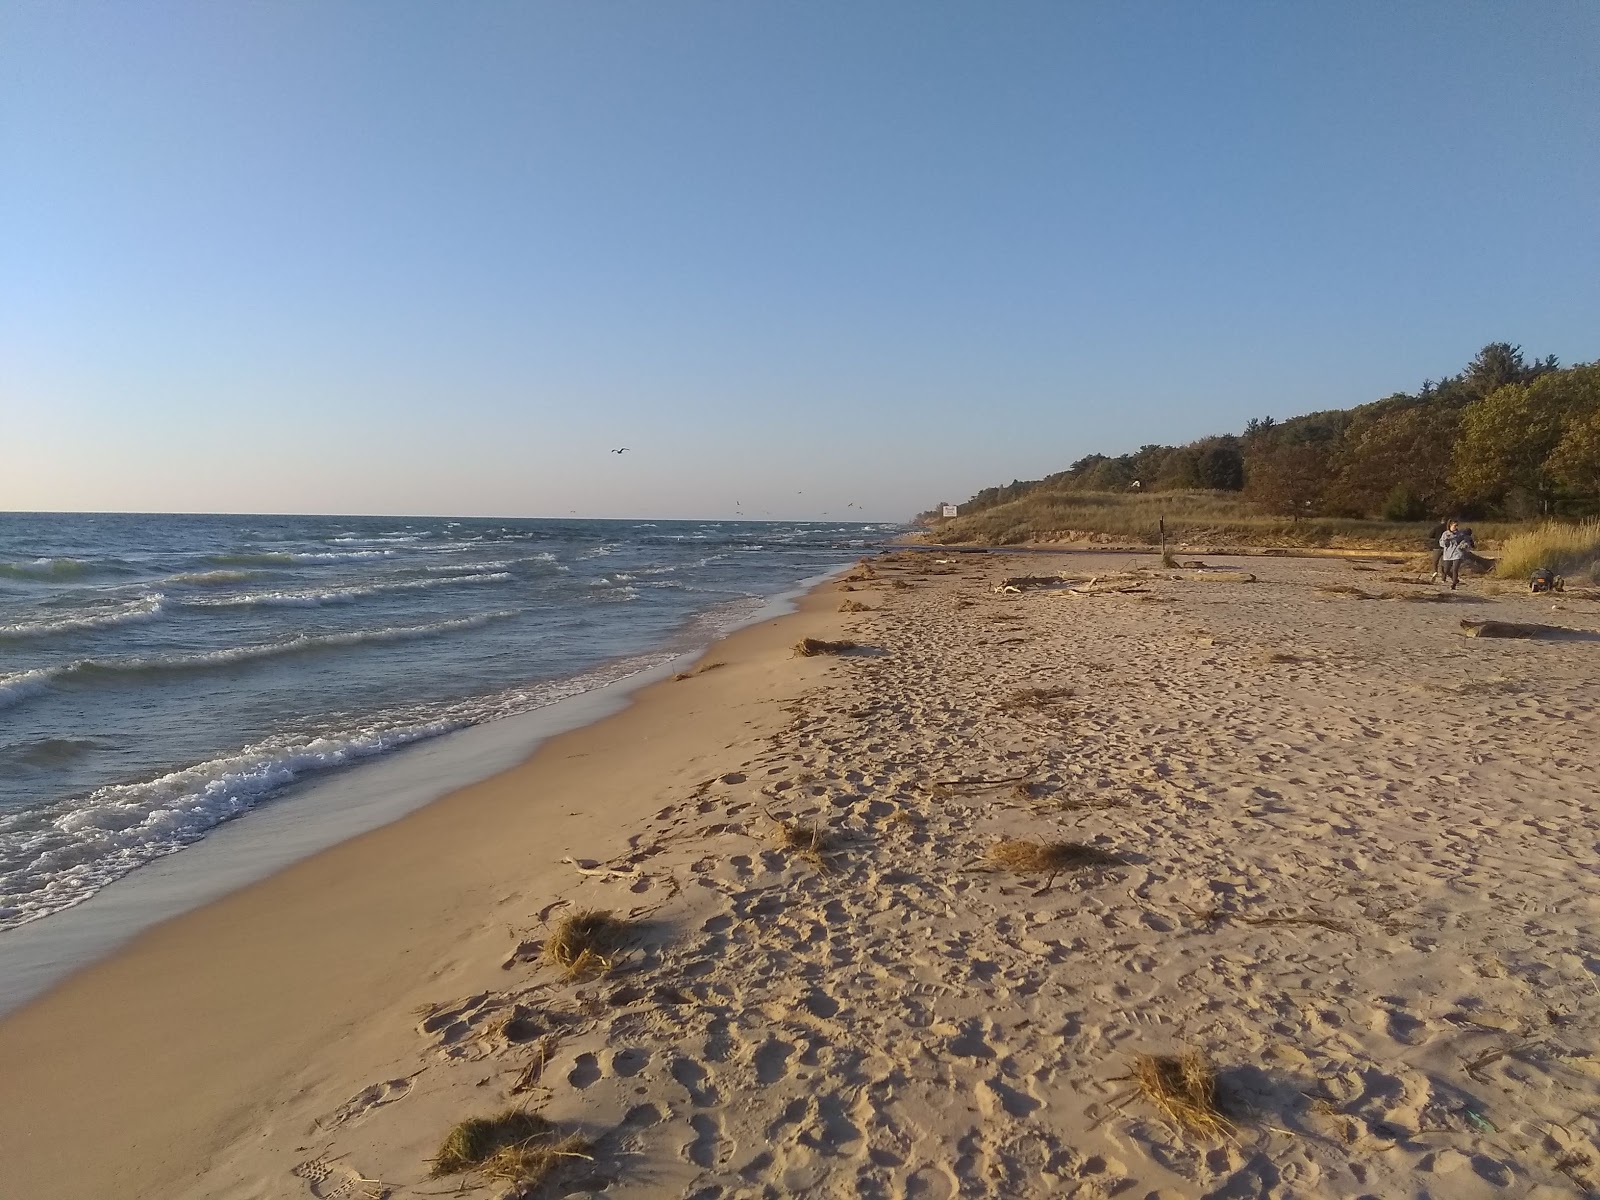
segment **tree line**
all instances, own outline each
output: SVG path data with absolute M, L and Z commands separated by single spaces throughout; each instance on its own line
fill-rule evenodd
M 1147 445 L 1123 456 L 1087 455 L 1054 476 L 981 490 L 960 508 L 964 516 L 1039 490 L 1100 492 L 1206 490 L 1237 492 L 1273 514 L 1296 516 L 1336 516 L 1408 521 L 1454 513 L 1469 517 L 1525 518 L 1600 513 L 1600 362 L 1561 367 L 1553 356 L 1528 362 L 1519 346 L 1501 342 L 1487 345 L 1461 373 L 1424 384 L 1416 393 L 1399 393 L 1354 408 L 1316 412 L 1279 421 L 1269 416 L 1251 420 L 1241 433 L 1211 436 L 1181 446 Z

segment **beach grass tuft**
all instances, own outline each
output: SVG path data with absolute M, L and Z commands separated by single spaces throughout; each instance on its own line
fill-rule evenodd
M 828 829 L 819 822 L 806 823 L 785 820 L 769 815 L 776 825 L 779 845 L 824 871 L 830 868 L 826 857 L 837 849 L 836 841 Z
M 1547 522 L 1531 530 L 1515 534 L 1505 540 L 1493 573 L 1499 578 L 1526 581 L 1534 570 L 1544 568 L 1575 579 L 1587 577 L 1589 581 L 1600 582 L 1600 518 L 1592 518 L 1580 523 Z
M 1216 1103 L 1216 1075 L 1204 1057 L 1192 1050 L 1180 1056 L 1137 1056 L 1132 1075 L 1139 1092 L 1165 1116 L 1186 1132 L 1203 1137 L 1214 1138 L 1230 1134 L 1234 1126 L 1219 1110 Z
M 561 968 L 569 978 L 579 978 L 593 974 L 601 974 L 610 969 L 615 956 L 625 943 L 629 933 L 629 925 L 606 910 L 587 910 L 568 915 L 561 920 L 545 943 L 543 954 L 547 961 Z
M 567 1159 L 592 1157 L 593 1144 L 576 1133 L 562 1136 L 553 1124 L 537 1114 L 514 1107 L 492 1117 L 468 1118 L 451 1129 L 434 1158 L 431 1173 L 435 1177 L 477 1171 L 491 1179 L 512 1183 L 524 1189 L 538 1187 Z
M 794 645 L 795 656 L 808 657 L 826 655 L 843 655 L 858 648 L 858 643 L 848 640 L 828 640 L 806 637 Z

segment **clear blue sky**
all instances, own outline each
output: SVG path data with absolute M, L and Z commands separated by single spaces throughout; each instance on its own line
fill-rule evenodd
M 996 482 L 1040 476 L 1082 455 L 1240 428 L 1247 417 L 1357 404 L 1460 368 L 1483 343 L 1504 338 L 1569 361 L 1600 358 L 1600 5 L 1585 0 L 1407 3 L 760 2 L 291 0 L 173 3 L 8 0 L 0 9 L 0 508 L 686 516 L 847 513 L 893 518 Z

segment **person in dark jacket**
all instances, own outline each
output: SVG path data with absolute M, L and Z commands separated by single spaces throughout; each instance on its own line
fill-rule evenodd
M 1441 567 L 1444 579 L 1450 582 L 1451 590 L 1455 590 L 1459 584 L 1462 562 L 1467 553 L 1474 545 L 1474 540 L 1470 530 L 1461 529 L 1457 521 L 1451 520 L 1440 539 L 1441 555 Z

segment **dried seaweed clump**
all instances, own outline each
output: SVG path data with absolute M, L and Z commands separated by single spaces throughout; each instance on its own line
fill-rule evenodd
M 1203 1137 L 1213 1138 L 1228 1135 L 1235 1126 L 1219 1111 L 1216 1102 L 1216 1075 L 1204 1057 L 1190 1050 L 1181 1056 L 1140 1056 L 1135 1060 L 1133 1078 L 1140 1093 L 1168 1118 L 1186 1132 Z
M 1056 842 L 1040 843 L 1024 840 L 1001 840 L 989 848 L 986 856 L 993 865 L 1021 874 L 1046 873 L 1053 875 L 1063 871 L 1098 866 L 1120 865 L 1124 860 L 1096 846 L 1073 842 Z
M 845 654 L 858 648 L 858 643 L 847 640 L 833 641 L 807 637 L 796 643 L 794 650 L 795 655 L 805 657 L 824 655 L 838 655 Z
M 453 1126 L 433 1160 L 432 1175 L 436 1177 L 475 1170 L 492 1179 L 510 1182 L 525 1188 L 538 1187 L 568 1158 L 591 1158 L 593 1145 L 579 1134 L 562 1136 L 554 1125 L 537 1114 L 513 1108 L 492 1117 L 469 1118 Z
M 588 910 L 569 915 L 560 922 L 545 943 L 543 954 L 546 960 L 562 968 L 570 979 L 609 970 L 616 954 L 626 942 L 629 931 L 628 922 L 614 917 L 608 910 Z
M 781 847 L 793 851 L 801 858 L 812 863 L 820 869 L 828 869 L 827 856 L 836 849 L 835 842 L 828 830 L 819 823 L 805 824 L 773 818 L 778 828 L 778 840 Z
M 847 600 L 840 606 L 839 611 L 843 613 L 873 611 L 871 607 L 858 601 L 852 600 Z
M 1020 690 L 1001 703 L 1000 710 L 1006 712 L 1018 712 L 1027 710 L 1048 708 L 1058 701 L 1072 697 L 1075 691 L 1070 687 L 1063 686 L 1050 688 L 1029 688 Z

